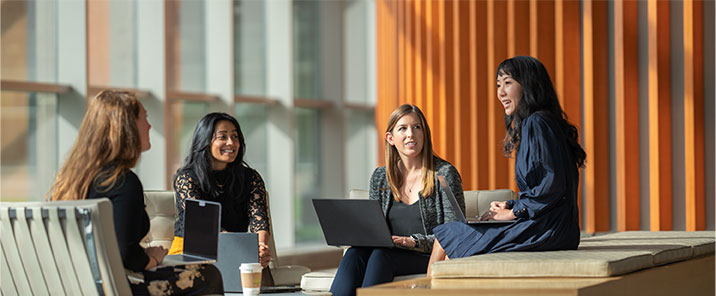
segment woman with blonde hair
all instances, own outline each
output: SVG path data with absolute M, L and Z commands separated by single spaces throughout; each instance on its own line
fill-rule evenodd
M 157 268 L 167 253 L 166 249 L 159 247 L 142 248 L 139 243 L 149 230 L 149 219 L 144 208 L 143 187 L 136 174 L 129 169 L 135 167 L 142 153 L 150 148 L 149 133 L 151 126 L 147 119 L 147 113 L 142 104 L 132 92 L 107 90 L 101 92 L 90 101 L 79 131 L 78 137 L 48 194 L 50 200 L 76 200 L 108 197 L 112 201 L 115 230 L 122 261 L 126 269 L 143 278 L 142 282 L 130 281 L 133 295 L 166 295 L 209 294 L 224 293 L 220 273 L 213 265 L 200 265 Z
M 331 288 L 332 295 L 355 295 L 357 287 L 365 287 L 392 281 L 395 276 L 409 274 L 424 273 L 427 268 L 434 237 L 432 229 L 438 225 L 458 219 L 446 195 L 439 186 L 438 176 L 444 176 L 449 186 L 454 193 L 462 211 L 464 211 L 464 199 L 461 178 L 454 166 L 434 154 L 432 144 L 430 129 L 422 112 L 417 106 L 405 104 L 399 107 L 391 114 L 385 134 L 385 152 L 386 166 L 377 168 L 372 175 L 370 182 L 370 199 L 379 201 L 392 234 L 393 241 L 397 248 L 351 247 L 342 258 Z

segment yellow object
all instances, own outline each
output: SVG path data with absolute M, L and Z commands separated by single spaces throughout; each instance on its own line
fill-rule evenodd
M 169 255 L 178 254 L 182 254 L 183 252 L 183 237 L 181 237 L 175 236 L 172 242 L 171 248 L 170 249 L 168 253 Z

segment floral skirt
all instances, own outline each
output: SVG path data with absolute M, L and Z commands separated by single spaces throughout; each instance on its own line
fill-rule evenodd
M 130 275 L 130 284 L 133 295 L 194 295 L 217 294 L 223 294 L 223 284 L 220 272 L 214 265 L 208 264 L 195 264 L 191 265 L 177 266 L 160 268 L 153 271 L 144 271 L 136 276 L 143 277 L 143 281 L 134 279 Z

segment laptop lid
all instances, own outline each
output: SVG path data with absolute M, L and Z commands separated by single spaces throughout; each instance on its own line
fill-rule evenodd
M 192 199 L 187 199 L 184 201 L 185 207 L 184 216 L 184 234 L 183 253 L 186 255 L 211 259 L 216 260 L 217 258 L 221 216 L 221 203 L 215 202 Z
M 353 199 L 313 199 L 313 204 L 319 220 L 327 244 L 337 246 L 355 246 L 378 247 L 394 247 L 391 237 L 391 234 L 380 206 L 379 201 L 375 200 Z
M 242 292 L 241 279 L 241 273 L 239 268 L 242 263 L 259 263 L 258 248 L 258 235 L 255 233 L 241 232 L 225 232 L 219 234 L 219 240 L 218 257 L 217 261 L 214 265 L 218 268 L 222 275 L 224 288 L 224 292 Z
M 455 196 L 445 180 L 444 176 L 437 176 L 440 184 L 447 196 L 450 203 L 452 207 L 455 211 L 456 217 L 458 221 L 469 224 L 506 224 L 513 223 L 517 220 L 508 220 L 504 221 L 500 220 L 480 220 L 477 218 L 466 219 L 464 214 L 458 204 Z
M 446 194 L 451 205 L 455 213 L 457 220 L 461 222 L 466 223 L 467 221 L 454 195 L 452 191 L 447 184 L 445 180 L 444 176 L 438 176 L 438 179 L 441 186 L 443 190 Z

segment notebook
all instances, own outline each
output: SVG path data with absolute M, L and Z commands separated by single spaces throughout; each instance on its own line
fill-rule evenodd
M 379 201 L 375 200 L 353 199 L 313 199 L 313 204 L 327 244 L 337 246 L 389 247 L 390 248 L 394 247 L 391 234 L 380 206 Z
M 178 254 L 165 256 L 159 267 L 192 264 L 214 263 L 217 259 L 221 216 L 221 204 L 216 202 L 192 199 L 186 199 L 184 202 L 185 206 L 184 215 L 184 235 L 183 254 Z
M 444 176 L 437 176 L 440 184 L 447 196 L 452 207 L 455 211 L 458 221 L 469 224 L 507 224 L 514 223 L 516 220 L 499 221 L 495 220 L 481 220 L 477 217 L 472 218 L 466 218 L 464 214 L 459 206 L 455 197 L 452 191 L 445 180 Z M 482 217 L 487 216 L 489 209 L 479 216 Z

